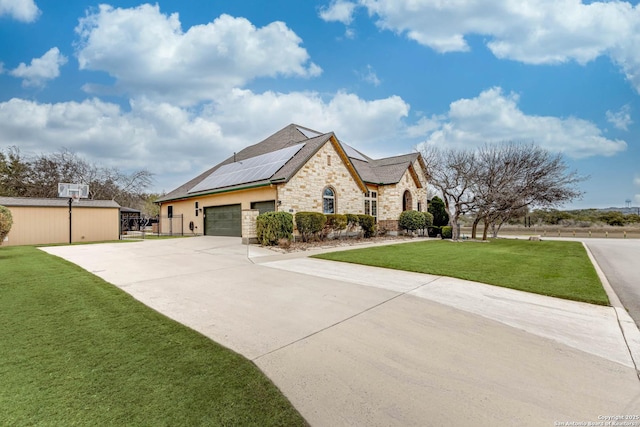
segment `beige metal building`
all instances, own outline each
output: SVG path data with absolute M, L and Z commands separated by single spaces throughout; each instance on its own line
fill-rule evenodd
M 13 225 L 10 232 L 2 245 L 20 245 L 69 243 L 70 233 L 70 224 L 68 199 L 24 198 L 0 197 L 0 205 L 7 207 L 11 211 L 13 218 Z M 72 204 L 71 215 L 71 239 L 73 243 L 99 241 L 118 240 L 120 236 L 120 205 L 114 201 L 82 199 L 78 202 Z

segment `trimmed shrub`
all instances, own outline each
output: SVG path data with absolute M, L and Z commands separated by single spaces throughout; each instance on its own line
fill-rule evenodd
M 447 225 L 449 221 L 449 216 L 444 203 L 439 197 L 435 196 L 428 204 L 428 211 L 434 216 L 433 225 L 441 227 Z
M 423 215 L 425 219 L 425 224 L 424 228 L 426 228 L 430 227 L 434 225 L 434 215 L 429 212 L 422 212 Z
M 0 206 L 0 246 L 11 229 L 13 222 L 11 211 L 7 208 L 3 206 Z
M 350 214 L 348 213 L 346 214 L 345 214 L 347 221 L 347 230 L 351 232 L 355 231 L 355 230 L 359 223 L 358 215 L 354 214 Z
M 358 224 L 361 228 L 363 232 L 364 238 L 369 238 L 375 236 L 376 230 L 375 218 L 370 215 L 359 214 L 358 217 Z
M 429 237 L 437 237 L 440 233 L 441 235 L 441 227 L 435 226 L 430 226 L 428 227 L 427 228 L 427 233 Z
M 441 233 L 442 239 L 451 239 L 452 237 L 452 227 L 450 226 L 445 226 L 441 228 Z
M 293 215 L 287 212 L 267 212 L 259 215 L 257 218 L 256 230 L 258 242 L 262 245 L 267 246 L 278 245 L 281 239 L 291 240 L 293 231 Z
M 425 228 L 425 217 L 422 212 L 412 210 L 408 210 L 401 213 L 399 219 L 399 227 L 407 231 L 414 231 Z
M 327 219 L 324 214 L 316 212 L 299 212 L 295 214 L 295 220 L 296 226 L 301 235 L 304 242 L 306 242 L 315 237 L 322 231 Z
M 325 215 L 327 219 L 322 232 L 322 237 L 325 238 L 331 233 L 339 235 L 341 231 L 346 229 L 348 223 L 346 215 L 342 214 L 329 214 Z

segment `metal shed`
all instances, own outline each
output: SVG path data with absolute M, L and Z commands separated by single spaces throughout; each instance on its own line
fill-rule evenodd
M 92 200 L 84 199 L 72 204 L 70 217 L 70 212 L 68 199 L 60 198 L 53 199 L 43 198 L 26 198 L 0 197 L 0 205 L 7 207 L 11 211 L 13 218 L 13 227 L 2 245 L 21 245 L 69 243 L 70 238 L 73 243 L 118 240 L 120 236 L 120 206 L 117 202 L 110 200 Z

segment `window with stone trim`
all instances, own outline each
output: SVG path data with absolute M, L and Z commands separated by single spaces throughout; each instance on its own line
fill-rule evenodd
M 370 215 L 374 217 L 377 221 L 377 191 L 368 191 L 365 193 L 364 204 L 364 212 L 366 215 Z
M 336 214 L 336 194 L 334 189 L 330 187 L 326 187 L 323 191 L 323 214 Z

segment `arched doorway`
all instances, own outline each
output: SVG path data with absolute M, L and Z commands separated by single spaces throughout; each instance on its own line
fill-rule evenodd
M 409 210 L 413 210 L 412 200 L 412 196 L 410 190 L 406 190 L 403 195 L 403 206 L 402 210 L 405 211 Z

